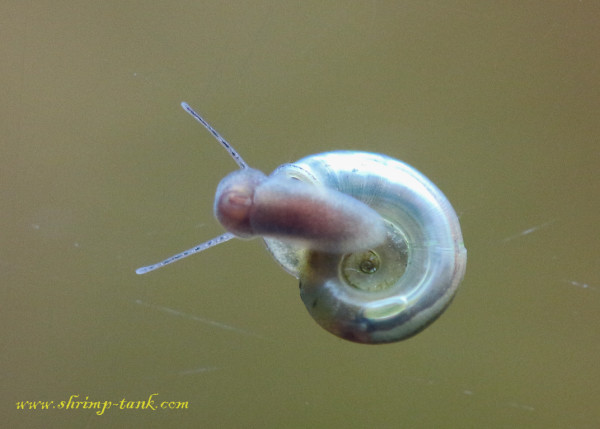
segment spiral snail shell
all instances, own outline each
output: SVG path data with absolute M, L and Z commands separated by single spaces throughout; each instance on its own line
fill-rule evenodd
M 426 177 L 405 163 L 381 154 L 352 151 L 339 151 L 316 154 L 279 167 L 268 177 L 248 166 L 231 146 L 201 117 L 183 102 L 182 107 L 214 135 L 238 163 L 241 169 L 226 177 L 218 187 L 215 202 L 215 215 L 229 232 L 156 264 L 138 269 L 137 274 L 145 273 L 235 237 L 242 238 L 263 237 L 269 251 L 284 269 L 299 279 L 301 297 L 311 316 L 326 330 L 344 339 L 360 343 L 376 344 L 400 341 L 418 333 L 438 318 L 450 303 L 464 275 L 467 255 L 456 213 L 442 192 Z

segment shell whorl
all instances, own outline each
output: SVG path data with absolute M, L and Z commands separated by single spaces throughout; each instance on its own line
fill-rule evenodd
M 407 164 L 384 155 L 362 152 L 341 151 L 311 155 L 294 163 L 281 166 L 272 175 L 278 175 L 333 189 L 353 197 L 377 211 L 385 221 L 387 229 L 387 240 L 381 245 L 371 249 L 348 254 L 330 253 L 311 250 L 293 243 L 274 239 L 265 239 L 267 246 L 276 260 L 289 272 L 299 278 L 301 297 L 312 317 L 323 327 L 338 336 L 356 342 L 373 344 L 399 341 L 420 332 L 437 318 L 450 303 L 464 275 L 466 264 L 466 251 L 456 213 L 442 192 L 425 176 Z

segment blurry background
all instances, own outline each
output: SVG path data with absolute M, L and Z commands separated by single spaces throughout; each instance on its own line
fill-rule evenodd
M 1 73 L 0 156 L 1 383 L 0 408 L 7 427 L 176 427 L 335 428 L 390 427 L 593 428 L 600 426 L 600 252 L 598 235 L 600 138 L 600 63 L 597 1 L 483 3 L 474 1 L 233 2 L 6 2 L 0 6 Z M 232 241 L 151 274 L 137 276 L 133 271 L 223 232 L 212 215 L 212 200 L 218 180 L 237 167 L 211 136 L 178 107 L 181 100 L 187 101 L 233 144 L 251 165 L 266 172 L 309 154 L 338 149 L 355 149 L 385 153 L 413 165 L 441 187 L 459 214 L 469 258 L 466 277 L 453 304 L 440 320 L 411 340 L 384 346 L 360 346 L 337 338 L 315 325 L 299 298 L 297 281 L 281 270 L 259 241 Z M 17 401 L 63 401 L 74 395 L 94 401 L 145 400 L 154 392 L 156 401 L 189 401 L 189 409 L 168 411 L 108 410 L 100 417 L 92 410 L 17 411 Z

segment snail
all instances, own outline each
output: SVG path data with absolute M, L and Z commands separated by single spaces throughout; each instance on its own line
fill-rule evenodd
M 262 237 L 271 254 L 287 272 L 299 279 L 301 298 L 312 317 L 326 330 L 346 340 L 368 344 L 390 343 L 406 339 L 420 332 L 438 318 L 451 302 L 464 275 L 467 255 L 457 215 L 446 197 L 429 179 L 409 165 L 385 155 L 358 151 L 336 151 L 310 155 L 294 163 L 281 165 L 269 176 L 251 168 L 224 138 L 184 101 L 181 106 L 211 133 L 231 155 L 241 169 L 226 176 L 217 187 L 214 208 L 215 216 L 228 232 L 160 262 L 135 270 L 140 275 L 231 239 Z

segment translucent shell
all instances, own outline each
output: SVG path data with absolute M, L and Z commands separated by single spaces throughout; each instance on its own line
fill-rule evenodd
M 283 268 L 300 280 L 301 298 L 312 317 L 325 329 L 342 338 L 361 343 L 375 344 L 399 341 L 416 334 L 437 319 L 450 303 L 464 275 L 467 256 L 458 219 L 450 203 L 443 194 L 430 180 L 409 165 L 384 155 L 352 151 L 340 151 L 311 155 L 296 162 L 279 167 L 270 177 L 282 177 L 299 180 L 320 187 L 331 188 L 359 200 L 378 212 L 384 219 L 387 230 L 387 240 L 375 248 L 354 253 L 331 253 L 314 250 L 288 240 L 265 238 L 268 249 Z

